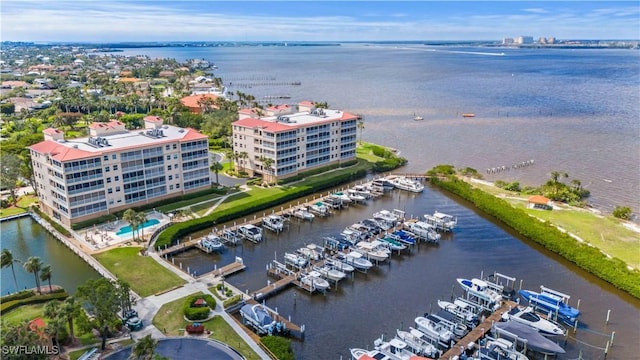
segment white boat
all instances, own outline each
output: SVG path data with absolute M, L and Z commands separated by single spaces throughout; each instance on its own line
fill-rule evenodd
M 318 202 L 313 204 L 308 208 L 310 212 L 319 216 L 327 216 L 331 213 L 329 213 L 329 208 L 322 202 Z
M 289 253 L 285 252 L 284 257 L 286 265 L 287 264 L 289 264 L 299 268 L 303 268 L 307 266 L 308 262 L 306 258 L 293 253 Z
M 265 217 L 263 217 L 262 222 L 263 227 L 276 232 L 281 232 L 284 228 L 284 223 L 285 219 L 281 216 L 272 214 Z
M 350 273 L 354 271 L 355 270 L 354 266 L 351 265 L 337 259 L 331 258 L 325 258 L 325 263 L 333 268 L 341 271 L 345 273 Z
M 405 331 L 397 329 L 396 331 L 397 337 L 404 341 L 408 346 L 412 348 L 414 353 L 418 355 L 422 355 L 432 357 L 437 357 L 439 354 L 438 350 L 435 346 L 419 336 L 416 335 L 409 331 Z
M 230 243 L 234 245 L 235 245 L 239 242 L 239 238 L 237 234 L 233 231 L 229 229 L 224 229 L 222 233 L 222 239 L 224 239 L 224 242 Z
M 348 189 L 347 191 L 347 195 L 352 201 L 357 202 L 365 202 L 367 199 L 363 196 L 357 191 L 352 189 Z
M 382 353 L 383 355 L 388 356 L 393 359 L 404 360 L 411 360 L 426 359 L 426 358 L 419 356 L 411 351 L 407 343 L 402 340 L 395 337 L 386 342 L 383 338 L 376 339 L 374 342 L 374 349 Z
M 539 331 L 543 335 L 547 336 L 562 335 L 566 335 L 566 329 L 561 325 L 554 321 L 543 318 L 536 313 L 533 307 L 516 306 L 508 312 L 502 314 L 502 319 L 506 321 L 511 320 L 523 323 Z
M 294 210 L 292 214 L 293 216 L 298 218 L 304 220 L 312 221 L 315 217 L 314 213 L 309 212 L 306 207 L 299 207 Z
M 262 241 L 262 229 L 254 225 L 250 224 L 244 224 L 246 225 L 241 225 L 238 229 L 238 234 L 247 239 L 254 242 L 258 242 Z
M 459 298 L 459 299 L 454 300 L 454 303 L 441 300 L 437 301 L 438 306 L 445 311 L 453 315 L 458 319 L 464 321 L 466 325 L 471 325 L 475 326 L 478 322 L 478 314 L 481 310 L 475 304 L 471 303 Z
M 317 271 L 318 273 L 322 275 L 323 278 L 334 281 L 339 281 L 345 278 L 346 276 L 347 275 L 343 272 L 332 267 L 328 265 L 325 265 L 320 267 L 316 266 L 313 267 L 313 270 Z
M 480 350 L 480 359 L 513 360 L 527 360 L 529 359 L 526 355 L 516 351 L 514 343 L 506 339 L 502 338 L 489 340 Z
M 457 223 L 457 218 L 451 215 L 435 211 L 433 215 L 425 214 L 423 215 L 426 222 L 432 225 L 438 229 L 441 229 L 445 231 L 452 231 L 456 227 Z
M 431 315 L 427 315 L 425 318 L 420 316 L 415 318 L 415 322 L 418 330 L 419 330 L 429 337 L 433 339 L 437 339 L 441 344 L 450 345 L 454 337 L 452 332 L 449 327 L 442 324 L 440 319 L 435 318 Z
M 502 295 L 488 286 L 488 284 L 483 280 L 475 278 L 471 279 L 458 278 L 457 281 L 466 292 L 478 299 L 480 305 L 490 310 L 494 311 L 499 308 L 502 300 Z
M 296 251 L 307 259 L 311 261 L 318 261 L 322 259 L 323 257 L 323 253 L 320 247 L 319 247 L 314 244 L 310 244 L 305 247 L 300 248 Z
M 260 304 L 246 304 L 240 309 L 240 313 L 245 323 L 246 323 L 252 327 L 260 334 L 277 334 L 285 331 L 286 329 L 283 323 L 274 320 L 265 306 Z
M 371 190 L 365 186 L 363 185 L 355 185 L 351 190 L 355 192 L 359 195 L 364 197 L 365 199 L 369 199 L 372 197 Z
M 409 222 L 405 224 L 409 231 L 418 237 L 422 239 L 428 239 L 430 234 L 433 230 L 433 226 L 425 222 L 419 221 L 415 222 Z
M 354 245 L 365 238 L 365 237 L 361 231 L 353 229 L 350 227 L 346 227 L 340 234 L 341 238 L 342 238 L 353 245 Z
M 224 249 L 224 245 L 221 241 L 220 237 L 214 234 L 209 234 L 198 242 L 200 246 L 204 251 L 209 252 L 216 252 L 220 251 Z
M 367 350 L 359 348 L 351 348 L 350 351 L 353 360 L 397 360 L 396 358 L 390 357 L 384 354 L 378 350 Z
M 346 254 L 337 254 L 339 260 L 347 264 L 352 266 L 356 269 L 362 271 L 366 271 L 374 266 L 368 259 L 364 258 L 362 254 L 358 252 L 352 251 Z
M 374 186 L 380 187 L 385 191 L 389 191 L 393 189 L 395 187 L 392 182 L 388 179 L 383 177 L 383 178 L 374 179 L 372 182 L 373 187 Z
M 387 234 L 381 238 L 380 239 L 380 240 L 389 250 L 394 251 L 398 251 L 398 252 L 406 249 L 408 247 L 400 240 L 399 236 L 391 234 Z
M 399 220 L 399 216 L 393 212 L 384 209 L 379 211 L 378 211 L 373 214 L 374 218 L 379 218 L 393 225 Z
M 389 253 L 379 248 L 377 244 L 372 243 L 374 242 L 361 241 L 355 245 L 354 251 L 359 252 L 364 256 L 371 260 L 373 260 L 377 262 L 381 262 L 386 261 L 389 257 Z
M 407 191 L 414 192 L 418 193 L 424 191 L 424 185 L 417 181 L 412 180 L 406 177 L 400 176 L 390 180 L 396 188 Z
M 332 195 L 341 199 L 343 203 L 351 203 L 352 201 L 352 200 L 349 195 L 343 192 L 337 192 Z
M 322 278 L 321 274 L 316 271 L 311 271 L 305 274 L 302 274 L 300 281 L 304 284 L 309 286 L 315 290 L 323 291 L 327 290 L 330 286 L 329 282 Z

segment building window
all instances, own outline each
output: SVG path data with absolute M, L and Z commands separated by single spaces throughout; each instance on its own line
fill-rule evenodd
M 173 144 L 172 146 L 172 150 L 173 148 L 174 150 L 177 149 L 177 145 L 175 144 Z
M 168 179 L 170 182 L 173 178 L 173 176 L 171 175 L 170 176 L 169 174 Z
M 107 179 L 107 183 L 111 183 L 111 177 L 108 177 Z
M 106 167 L 105 168 L 105 172 L 109 172 L 110 171 L 110 167 L 108 166 Z
M 115 176 L 114 181 L 119 181 L 119 176 Z
M 176 186 L 176 189 L 180 188 L 180 184 L 176 184 L 175 188 Z
M 112 194 L 113 192 L 112 188 L 108 188 L 108 194 Z
M 114 171 L 118 170 L 118 165 L 113 165 L 113 169 Z
M 116 160 L 117 159 L 117 155 L 116 154 L 112 154 L 112 160 Z
M 120 192 L 121 190 L 120 186 L 117 186 L 116 188 L 116 192 Z
M 170 185 L 169 188 L 169 190 L 173 190 L 174 186 L 172 185 Z
M 174 161 L 175 160 L 178 158 L 178 154 L 174 154 L 173 157 Z
M 172 170 L 172 165 L 168 165 L 167 168 L 168 171 Z
M 104 161 L 108 161 L 108 157 L 106 154 L 104 157 Z
M 170 150 L 170 145 L 167 144 L 165 147 L 165 150 Z

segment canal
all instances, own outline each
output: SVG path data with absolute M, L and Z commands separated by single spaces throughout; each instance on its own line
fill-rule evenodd
M 1 243 L 2 249 L 8 249 L 12 252 L 14 259 L 24 262 L 31 256 L 38 256 L 45 265 L 49 264 L 52 268 L 52 278 L 51 283 L 62 286 L 71 294 L 75 293 L 77 287 L 90 279 L 98 278 L 99 274 L 92 268 L 42 227 L 29 217 L 23 217 L 18 219 L 0 223 Z M 22 289 L 35 287 L 34 275 L 25 271 L 21 263 L 17 262 L 14 265 L 18 288 Z M 1 281 L 3 294 L 14 292 L 15 288 L 13 276 L 10 268 L 3 268 L 1 272 Z M 43 286 L 49 284 L 45 282 Z
M 246 242 L 219 255 L 208 255 L 196 250 L 187 251 L 168 260 L 201 274 L 231 262 L 235 256 L 241 256 L 249 267 L 244 271 L 225 280 L 243 291 L 254 291 L 267 284 L 266 265 L 275 258 L 282 262 L 284 252 L 292 252 L 308 243 L 321 244 L 323 236 L 337 236 L 343 228 L 365 218 L 382 209 L 398 209 L 416 217 L 438 210 L 458 217 L 458 226 L 453 234 L 444 234 L 439 245 L 420 244 L 408 254 L 393 256 L 390 262 L 365 274 L 356 274 L 352 280 L 346 279 L 326 295 L 311 295 L 300 289 L 292 288 L 266 300 L 266 304 L 297 323 L 306 325 L 306 340 L 293 342 L 298 359 L 348 359 L 350 347 L 372 348 L 374 340 L 382 335 L 392 338 L 397 328 L 413 326 L 414 317 L 436 308 L 438 299 L 448 300 L 454 295 L 463 295 L 455 278 L 470 278 L 497 272 L 516 277 L 525 289 L 539 290 L 540 284 L 571 295 L 571 304 L 575 306 L 580 299 L 581 323 L 575 338 L 569 338 L 566 345 L 567 353 L 558 359 L 576 359 L 581 352 L 586 359 L 603 359 L 606 345 L 611 333 L 615 330 L 615 341 L 607 359 L 635 358 L 640 351 L 639 301 L 615 289 L 538 246 L 527 241 L 495 221 L 475 211 L 464 201 L 452 198 L 429 186 L 420 195 L 396 190 L 365 205 L 354 205 L 327 218 L 317 218 L 311 223 L 292 219 L 289 230 L 277 235 L 265 230 L 265 241 L 259 244 Z M 607 310 L 611 310 L 609 322 L 606 325 Z

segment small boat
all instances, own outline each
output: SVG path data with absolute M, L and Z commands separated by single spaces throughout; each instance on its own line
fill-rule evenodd
M 480 359 L 503 360 L 526 360 L 530 359 L 524 354 L 519 352 L 515 349 L 515 344 L 510 341 L 503 338 L 496 339 L 490 339 L 480 350 Z
M 381 262 L 386 261 L 389 257 L 389 253 L 379 248 L 380 242 L 372 242 L 362 241 L 355 245 L 354 251 L 359 252 L 364 256 L 371 260 L 373 260 L 377 262 Z
M 431 315 L 428 315 L 425 317 L 420 316 L 415 318 L 415 322 L 417 326 L 417 329 L 424 333 L 426 336 L 436 340 L 441 344 L 448 346 L 450 345 L 453 339 L 453 334 L 449 327 L 443 325 L 440 320 L 435 318 Z
M 284 256 L 285 264 L 289 264 L 299 268 L 303 268 L 307 266 L 308 262 L 306 258 L 302 256 L 297 255 L 297 254 L 285 252 Z
M 260 304 L 246 304 L 240 308 L 240 313 L 245 323 L 246 323 L 252 327 L 260 334 L 277 334 L 287 332 L 284 323 L 275 321 L 265 306 Z
M 529 350 L 549 355 L 564 354 L 565 350 L 555 342 L 543 336 L 535 329 L 522 323 L 514 321 L 509 321 L 505 322 L 498 322 L 493 324 L 492 330 L 499 337 L 509 339 L 515 343 L 526 341 L 526 346 Z
M 351 348 L 350 351 L 353 360 L 397 360 L 397 358 L 391 357 L 386 355 L 378 350 L 367 350 L 359 348 Z
M 281 232 L 284 228 L 284 223 L 285 219 L 281 216 L 277 215 L 268 215 L 262 219 L 262 223 L 263 227 L 264 227 L 275 232 Z
M 367 200 L 364 196 L 360 195 L 358 191 L 352 189 L 348 189 L 350 190 L 347 190 L 347 195 L 349 198 L 351 200 L 355 202 L 364 202 Z
M 221 241 L 220 237 L 214 234 L 209 234 L 204 238 L 199 241 L 199 244 L 201 248 L 207 252 L 218 252 L 223 250 L 224 249 L 224 245 Z
M 462 113 L 462 117 L 468 118 L 475 117 L 475 114 L 473 113 Z
M 541 292 L 537 292 L 529 290 L 519 290 L 518 293 L 529 302 L 530 305 L 538 308 L 542 308 L 543 310 L 552 312 L 572 324 L 580 314 L 579 310 L 567 304 L 569 296 L 548 288 L 541 286 Z
M 419 221 L 415 222 L 411 222 L 405 223 L 405 225 L 411 233 L 422 239 L 427 240 L 429 239 L 430 234 L 433 230 L 433 226 L 425 222 Z
M 347 241 L 342 239 L 337 239 L 333 237 L 324 237 L 324 246 L 325 248 L 333 250 L 340 251 L 344 250 L 350 247 L 351 245 L 352 244 Z
M 244 224 L 246 225 L 241 225 L 238 229 L 238 234 L 247 239 L 253 242 L 258 242 L 262 241 L 262 229 L 254 225 L 250 224 Z
M 314 213 L 309 212 L 306 207 L 299 207 L 294 210 L 292 214 L 293 216 L 298 218 L 304 220 L 312 221 L 315 217 Z
M 334 281 L 339 281 L 345 278 L 346 274 L 345 273 L 330 266 L 325 264 L 325 265 L 320 267 L 316 266 L 313 267 L 313 270 L 317 271 L 323 278 Z
M 419 121 L 423 120 L 423 117 L 415 114 L 414 112 L 414 121 Z
M 388 234 L 379 239 L 384 243 L 386 243 L 385 246 L 389 248 L 392 251 L 401 251 L 406 249 L 407 247 L 405 244 L 404 245 L 398 236 L 392 234 Z
M 390 227 L 395 226 L 399 219 L 398 215 L 392 212 L 385 209 L 383 209 L 373 214 L 373 218 L 379 222 L 383 222 L 385 223 Z
M 332 195 L 341 199 L 343 203 L 350 203 L 353 201 L 349 195 L 343 192 L 337 192 Z
M 475 305 L 462 299 L 456 299 L 453 303 L 441 300 L 437 301 L 438 306 L 443 310 L 449 313 L 454 315 L 457 319 L 462 320 L 465 324 L 469 325 L 474 326 L 478 324 L 478 313 L 481 311 Z
M 305 274 L 303 273 L 300 279 L 301 283 L 310 286 L 314 290 L 324 291 L 328 289 L 330 285 L 328 281 L 322 278 L 321 274 L 316 271 L 311 271 Z
M 321 248 L 317 246 L 314 244 L 310 244 L 305 247 L 299 248 L 296 252 L 301 255 L 310 261 L 318 261 L 322 259 L 324 257 Z
M 445 231 L 452 231 L 456 227 L 457 223 L 457 218 L 451 215 L 435 211 L 433 215 L 427 214 L 423 215 L 427 223 L 434 226 L 435 228 L 444 230 Z
M 347 264 L 352 266 L 356 269 L 360 271 L 366 271 L 374 266 L 369 260 L 363 257 L 361 253 L 353 251 L 346 254 L 338 254 L 337 259 Z
M 235 245 L 239 242 L 239 238 L 237 234 L 233 231 L 229 229 L 224 229 L 222 233 L 222 239 L 226 242 Z
M 482 306 L 488 308 L 493 311 L 497 310 L 500 306 L 502 299 L 502 295 L 496 291 L 490 288 L 486 282 L 482 280 L 476 278 L 470 279 L 458 278 L 457 281 L 464 290 L 470 295 L 472 295 L 480 300 Z
M 391 234 L 395 236 L 397 240 L 404 243 L 408 245 L 415 245 L 416 241 L 414 237 L 409 234 L 409 233 L 402 230 L 396 230 Z
M 508 312 L 502 314 L 502 319 L 506 321 L 511 320 L 520 322 L 529 326 L 539 331 L 543 335 L 547 336 L 562 335 L 566 335 L 566 329 L 557 322 L 540 317 L 531 306 L 526 307 L 522 306 L 517 306 Z
M 354 266 L 351 265 L 334 258 L 329 258 L 325 259 L 326 266 L 327 265 L 333 268 L 341 271 L 345 273 L 350 273 L 354 271 L 355 270 Z
M 388 341 L 384 340 L 382 337 L 374 340 L 374 348 L 386 356 L 388 356 L 392 359 L 407 360 L 413 360 L 426 359 L 426 358 L 419 356 L 412 352 L 407 343 L 400 339 L 396 337 L 393 338 Z
M 321 216 L 326 216 L 330 215 L 328 207 L 322 202 L 318 202 L 313 204 L 309 207 L 309 211 L 314 214 Z
M 437 348 L 432 344 L 411 332 L 397 329 L 396 331 L 397 337 L 405 342 L 412 349 L 414 353 L 418 355 L 422 355 L 432 357 L 437 357 L 440 355 Z

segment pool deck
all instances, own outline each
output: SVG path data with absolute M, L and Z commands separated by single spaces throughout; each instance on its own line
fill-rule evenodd
M 79 236 L 80 240 L 84 241 L 86 246 L 94 250 L 92 252 L 102 252 L 131 242 L 133 238 L 132 231 L 122 235 L 115 234 L 123 227 L 131 225 L 123 220 L 119 220 L 95 226 L 91 228 L 81 230 L 77 232 Z M 170 222 L 170 218 L 158 212 L 152 212 L 147 214 L 147 220 L 156 219 L 159 223 L 145 227 L 144 234 L 145 239 L 152 235 L 154 230 Z

